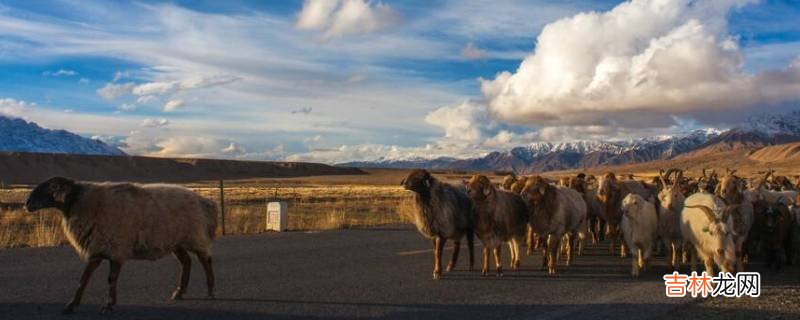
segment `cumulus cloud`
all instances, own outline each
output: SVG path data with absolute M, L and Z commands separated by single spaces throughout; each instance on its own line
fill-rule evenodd
M 185 105 L 185 101 L 181 99 L 172 99 L 165 103 L 163 111 L 166 112 L 170 112 L 183 107 Z
M 147 118 L 142 121 L 142 122 L 141 126 L 145 127 L 154 128 L 162 128 L 167 126 L 171 123 L 168 119 L 164 118 L 160 118 L 156 119 L 152 118 Z
M 473 42 L 468 42 L 461 50 L 461 55 L 465 58 L 472 60 L 477 60 L 484 59 L 488 57 L 486 51 L 475 46 Z
M 398 13 L 388 5 L 378 1 L 352 0 L 306 0 L 299 14 L 295 25 L 297 29 L 322 31 L 324 40 L 352 34 L 362 34 L 377 31 L 397 23 L 400 19 Z
M 442 107 L 428 114 L 425 118 L 425 122 L 443 128 L 445 133 L 445 138 L 454 140 L 469 141 L 477 141 L 481 139 L 487 129 L 496 126 L 493 122 L 486 111 L 486 108 L 477 103 L 470 101 L 466 101 L 459 105 L 450 107 Z
M 0 98 L 0 116 L 4 116 L 14 118 L 23 118 L 28 109 L 36 105 L 33 103 L 29 103 L 21 100 L 17 100 L 9 98 Z
M 743 72 L 744 59 L 735 38 L 727 33 L 726 18 L 729 10 L 753 1 L 745 0 L 692 1 L 688 0 L 635 0 L 622 3 L 605 13 L 590 12 L 559 20 L 544 27 L 537 39 L 535 51 L 526 57 L 516 72 L 501 72 L 492 80 L 481 80 L 481 87 L 493 116 L 502 121 L 556 127 L 585 126 L 655 126 L 666 127 L 674 124 L 673 115 L 717 114 L 759 106 L 800 99 L 800 67 L 795 63 L 782 70 L 774 70 L 754 75 Z
M 107 100 L 113 100 L 126 94 L 130 93 L 133 88 L 136 85 L 132 83 L 119 84 L 113 83 L 107 83 L 106 85 L 96 91 L 98 95 L 102 97 Z

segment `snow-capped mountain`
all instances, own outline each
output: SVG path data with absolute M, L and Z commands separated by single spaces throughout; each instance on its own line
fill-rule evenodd
M 745 123 L 728 130 L 721 130 L 712 128 L 696 130 L 682 134 L 657 136 L 625 141 L 580 141 L 553 143 L 549 142 L 538 142 L 504 151 L 492 152 L 483 157 L 468 159 L 441 158 L 426 160 L 418 159 L 413 161 L 395 160 L 387 160 L 368 162 L 356 162 L 341 164 L 344 166 L 369 167 L 446 169 L 467 170 L 490 170 L 513 171 L 524 173 L 595 167 L 605 165 L 618 165 L 670 159 L 678 157 L 745 149 L 750 150 L 768 145 L 800 140 L 800 111 L 794 111 L 787 114 L 763 114 L 750 117 Z
M 14 118 L 0 116 L 0 147 L 0 151 L 5 152 L 59 153 L 76 154 L 103 155 L 108 155 L 121 156 L 126 154 L 119 149 L 108 145 L 98 140 L 89 139 L 64 130 L 53 130 L 40 127 L 36 123 Z

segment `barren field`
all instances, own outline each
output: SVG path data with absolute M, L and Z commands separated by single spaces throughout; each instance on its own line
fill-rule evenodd
M 273 201 L 285 201 L 288 206 L 290 230 L 325 230 L 407 223 L 404 212 L 410 209 L 411 194 L 400 187 L 399 183 L 407 173 L 407 170 L 392 170 L 376 169 L 367 170 L 367 174 L 351 175 L 256 179 L 224 181 L 225 215 L 225 234 L 249 234 L 265 232 L 267 203 Z M 23 205 L 32 186 L 16 186 L 12 188 L 0 189 L 0 248 L 17 247 L 40 247 L 64 244 L 59 213 L 53 209 L 35 213 L 24 212 Z M 220 192 L 218 180 L 183 184 L 206 197 L 220 201 Z M 447 181 L 456 182 L 469 177 L 469 173 L 438 172 L 438 176 Z M 220 223 L 218 233 L 224 232 Z

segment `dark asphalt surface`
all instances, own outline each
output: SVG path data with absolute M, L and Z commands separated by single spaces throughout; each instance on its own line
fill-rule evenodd
M 667 270 L 663 258 L 656 259 L 651 269 L 639 281 L 629 278 L 630 260 L 608 256 L 605 247 L 590 246 L 571 268 L 559 267 L 559 276 L 552 278 L 540 269 L 540 256 L 523 257 L 521 271 L 506 271 L 505 277 L 483 277 L 477 272 L 466 272 L 467 256 L 463 254 L 456 271 L 444 275 L 442 281 L 431 280 L 432 256 L 429 242 L 407 227 L 398 227 L 309 233 L 297 232 L 223 237 L 214 244 L 215 267 L 217 274 L 217 300 L 204 300 L 205 287 L 202 269 L 194 258 L 187 300 L 175 302 L 168 300 L 176 282 L 177 261 L 169 256 L 156 262 L 132 261 L 123 267 L 118 290 L 118 305 L 111 316 L 98 315 L 106 293 L 107 262 L 98 269 L 84 295 L 83 303 L 74 315 L 62 316 L 60 310 L 72 295 L 84 264 L 69 247 L 34 249 L 12 249 L 0 251 L 0 319 L 235 319 L 312 318 L 358 318 L 513 319 L 642 319 L 669 318 L 682 308 L 699 303 L 689 299 L 669 299 L 665 297 L 662 276 Z M 764 285 L 771 283 L 772 274 L 764 274 Z M 503 260 L 507 263 L 508 253 L 505 247 Z

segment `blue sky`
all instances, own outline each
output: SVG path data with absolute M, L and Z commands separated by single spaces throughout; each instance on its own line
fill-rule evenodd
M 335 162 L 389 158 L 449 156 L 468 157 L 533 142 L 590 139 L 626 139 L 708 126 L 728 127 L 754 111 L 779 111 L 796 105 L 800 85 L 800 1 L 711 0 L 567 1 L 411 1 L 321 0 L 299 1 L 0 1 L 0 114 L 28 119 L 50 128 L 65 129 L 112 143 L 133 154 L 148 155 Z

